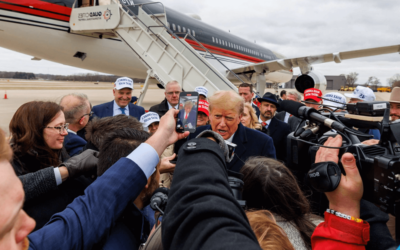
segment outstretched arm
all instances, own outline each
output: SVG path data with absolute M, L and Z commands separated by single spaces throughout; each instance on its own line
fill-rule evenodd
M 107 234 L 114 223 L 130 201 L 134 200 L 145 186 L 148 179 L 154 171 L 160 156 L 163 151 L 168 145 L 173 143 L 178 139 L 185 137 L 187 133 L 178 135 L 175 131 L 174 111 L 170 111 L 161 119 L 159 130 L 150 138 L 146 142 L 142 144 L 126 158 L 122 158 L 111 167 L 85 190 L 85 195 L 76 198 L 64 211 L 53 216 L 51 220 L 41 229 L 33 233 L 29 237 L 31 249 L 90 249 L 92 245 L 101 239 L 103 235 Z

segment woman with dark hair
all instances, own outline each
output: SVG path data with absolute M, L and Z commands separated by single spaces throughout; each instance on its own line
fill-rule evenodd
M 283 164 L 273 159 L 264 157 L 254 157 L 247 160 L 241 171 L 244 177 L 243 197 L 246 201 L 247 209 L 256 210 L 266 209 L 272 212 L 276 219 L 277 224 L 284 230 L 295 249 L 311 249 L 311 236 L 316 226 L 311 220 L 310 207 L 309 203 L 299 187 L 295 178 L 287 167 Z M 321 217 L 321 222 L 324 220 Z
M 70 159 L 75 161 L 73 165 L 68 159 L 70 158 L 63 146 L 64 137 L 68 134 L 67 130 L 69 125 L 65 123 L 64 113 L 61 106 L 53 102 L 34 101 L 23 104 L 15 113 L 10 123 L 9 128 L 12 138 L 10 143 L 14 153 L 12 163 L 15 172 L 22 182 L 26 195 L 24 209 L 28 215 L 34 218 L 37 222 L 35 230 L 39 229 L 49 220 L 52 215 L 65 209 L 68 204 L 74 200 L 77 196 L 82 195 L 85 188 L 90 182 L 83 177 L 75 178 L 90 168 L 94 168 L 86 161 L 83 160 L 81 155 Z M 64 162 L 64 166 L 59 165 Z M 85 168 L 83 165 L 85 161 Z

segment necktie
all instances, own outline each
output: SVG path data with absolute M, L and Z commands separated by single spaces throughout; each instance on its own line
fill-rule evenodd
M 122 114 L 126 115 L 125 114 L 125 108 L 118 108 L 121 110 Z
M 266 128 L 268 128 L 268 124 L 266 122 L 262 122 L 262 126 Z
M 185 119 L 187 119 L 188 115 L 186 112 Z

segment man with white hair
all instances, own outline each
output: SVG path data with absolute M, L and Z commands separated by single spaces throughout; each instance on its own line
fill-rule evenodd
M 119 115 L 122 114 L 134 117 L 140 121 L 140 118 L 145 112 L 144 108 L 131 103 L 130 103 L 132 96 L 132 91 L 134 87 L 133 84 L 133 80 L 127 77 L 121 77 L 116 80 L 113 91 L 114 99 L 113 101 L 95 106 L 94 106 L 92 110 L 94 115 L 100 118 Z
M 70 124 L 67 130 L 69 134 L 64 138 L 64 142 L 63 144 L 69 155 L 73 156 L 81 152 L 82 148 L 87 144 L 86 140 L 85 140 L 76 133 L 85 128 L 89 120 L 92 115 L 91 105 L 86 94 L 76 93 L 65 95 L 61 100 L 59 105 L 63 107 L 66 123 Z
M 259 131 L 245 127 L 240 122 L 244 107 L 244 99 L 235 92 L 231 91 L 216 91 L 213 96 L 209 97 L 209 114 L 210 124 L 205 126 L 198 127 L 195 132 L 188 137 L 188 140 L 195 138 L 200 132 L 207 130 L 212 130 L 222 136 L 225 141 L 236 144 L 233 160 L 227 164 L 227 168 L 232 171 L 239 172 L 248 158 L 254 156 L 264 156 L 276 159 L 276 154 L 274 144 L 271 137 Z M 179 150 L 180 145 L 176 145 L 175 152 Z
M 173 109 L 178 109 L 179 100 L 179 96 L 182 91 L 180 84 L 176 81 L 175 80 L 168 82 L 165 87 L 165 99 L 159 104 L 153 106 L 148 110 L 154 112 L 155 112 L 161 117 L 167 113 L 169 109 L 175 108 Z

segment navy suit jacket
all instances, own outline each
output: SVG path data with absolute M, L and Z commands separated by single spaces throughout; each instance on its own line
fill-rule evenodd
M 271 137 L 259 131 L 245 127 L 239 122 L 238 128 L 233 138 L 232 142 L 237 145 L 235 152 L 235 156 L 230 163 L 227 164 L 227 168 L 232 171 L 239 172 L 242 167 L 247 159 L 252 156 L 263 156 L 272 158 L 276 159 L 276 154 L 274 145 Z M 205 125 L 197 128 L 195 133 L 189 135 L 188 140 L 193 139 L 200 133 L 205 130 L 211 130 L 211 125 Z
M 94 115 L 100 118 L 113 116 L 113 110 L 114 101 L 94 106 L 92 110 L 94 113 Z M 135 105 L 131 103 L 128 104 L 129 111 L 129 115 L 136 118 L 136 119 L 140 120 L 140 118 L 145 112 L 144 108 L 140 106 Z
M 187 124 L 191 123 L 193 127 L 194 128 L 195 128 L 197 124 L 196 123 L 196 110 L 194 109 L 192 109 L 188 115 L 186 122 L 186 124 Z M 181 111 L 180 109 L 178 116 L 179 114 L 179 118 L 182 123 L 183 123 L 184 119 L 185 111 L 183 108 Z
M 276 152 L 277 159 L 281 160 L 286 162 L 286 156 L 287 148 L 286 150 L 287 140 L 287 136 L 291 131 L 290 126 L 286 123 L 277 119 L 276 117 L 273 117 L 266 131 L 264 127 L 262 131 L 272 137 L 274 145 Z
M 84 195 L 77 198 L 63 211 L 54 215 L 44 227 L 34 232 L 28 236 L 30 242 L 29 249 L 41 250 L 44 249 L 58 249 L 62 250 L 77 249 L 91 249 L 94 243 L 99 242 L 103 236 L 110 234 L 113 224 L 132 200 L 135 200 L 147 183 L 147 178 L 143 172 L 137 164 L 131 160 L 126 158 L 122 158 L 117 162 L 87 188 Z
M 78 135 L 74 134 L 75 133 L 68 132 L 68 135 L 65 136 L 63 144 L 68 153 L 71 157 L 80 153 L 83 148 L 87 143 L 87 142 Z

